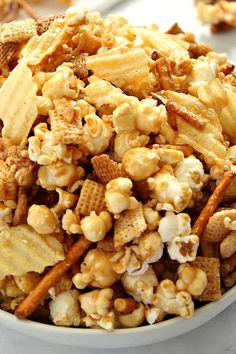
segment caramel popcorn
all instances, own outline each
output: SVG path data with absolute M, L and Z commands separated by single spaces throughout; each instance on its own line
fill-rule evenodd
M 56 296 L 54 300 L 51 301 L 49 305 L 50 311 L 50 315 L 52 319 L 53 323 L 54 323 L 59 326 L 79 326 L 81 321 L 81 317 L 80 310 L 78 303 L 78 291 L 74 290 L 70 290 L 66 292 L 64 292 Z
M 203 164 L 198 159 L 193 156 L 188 156 L 190 157 L 187 157 L 176 165 L 175 171 L 175 175 L 178 179 L 180 182 L 184 182 L 188 183 L 188 184 L 192 190 L 200 190 L 206 180 L 206 176 L 204 173 Z
M 176 283 L 176 288 L 180 291 L 186 291 L 191 295 L 201 295 L 205 289 L 207 285 L 207 277 L 205 272 L 199 268 L 195 267 L 193 267 L 189 264 L 184 264 L 180 266 L 179 265 L 178 272 L 179 278 Z
M 150 99 L 143 99 L 141 102 L 137 100 L 131 100 L 127 101 L 116 108 L 113 112 L 113 122 L 115 130 L 117 134 L 132 132 L 132 131 L 139 130 L 147 134 L 153 133 L 156 134 L 158 133 L 160 129 L 161 119 L 165 112 L 164 106 L 155 107 L 155 101 Z
M 197 0 L 197 10 L 199 19 L 204 23 L 211 24 L 211 30 L 213 33 L 227 30 L 236 26 L 236 7 L 235 3 L 227 0 L 221 0 L 210 2 L 203 0 Z
M 90 284 L 95 287 L 102 288 L 110 287 L 118 278 L 116 273 L 113 268 L 109 254 L 103 252 L 95 249 L 90 251 L 86 256 L 81 266 L 81 273 L 77 273 L 73 278 L 73 282 L 78 289 L 83 289 Z
M 37 205 L 33 204 L 30 208 L 28 212 L 27 223 L 31 226 L 32 226 L 35 231 L 41 234 L 48 234 L 52 233 L 56 231 L 58 227 L 58 221 L 55 215 L 50 209 L 43 205 Z
M 72 185 L 76 180 L 81 178 L 84 174 L 84 171 L 82 167 L 78 167 L 71 164 L 68 164 L 64 162 L 55 162 L 45 166 L 40 166 L 38 173 L 38 181 L 37 183 L 47 190 L 53 190 L 57 187 L 64 187 L 68 185 Z
M 160 159 L 159 161 L 159 165 L 162 166 L 167 164 L 172 165 L 174 165 L 181 162 L 184 158 L 184 153 L 181 151 L 168 148 L 167 149 L 158 147 L 157 152 L 158 155 Z M 156 148 L 155 146 L 154 144 L 154 148 Z
M 153 306 L 153 307 L 146 308 L 145 313 L 145 317 L 146 321 L 150 324 L 154 324 L 156 322 L 160 322 L 164 319 L 165 315 L 165 313 L 162 309 Z
M 81 220 L 81 228 L 82 232 L 87 239 L 93 242 L 97 242 L 103 240 L 106 235 L 107 232 L 111 229 L 112 225 L 112 220 L 111 216 L 107 211 L 103 211 L 98 215 L 97 216 L 95 212 L 91 212 L 90 215 Z
M 159 211 L 154 210 L 150 207 L 148 206 L 144 206 L 143 209 L 144 217 L 146 221 L 147 225 L 147 229 L 151 231 L 152 231 L 158 228 L 159 222 L 161 218 L 158 212 Z
M 75 212 L 74 213 L 71 209 L 67 209 L 65 213 L 62 218 L 62 226 L 63 230 L 65 230 L 67 234 L 82 234 L 82 230 L 81 228 L 80 221 L 78 218 L 78 217 Z
M 194 312 L 194 304 L 191 298 L 190 294 L 185 291 L 178 291 L 175 285 L 172 281 L 167 279 L 162 281 L 159 285 L 156 292 L 154 294 L 153 305 L 158 308 L 159 308 L 167 314 L 177 314 L 183 317 L 187 318 L 192 316 Z
M 157 206 L 157 210 L 172 210 L 178 212 L 183 211 L 188 205 L 190 201 L 192 196 L 192 192 L 188 184 L 189 183 L 179 181 L 174 175 L 174 172 L 170 165 L 166 165 L 166 166 L 162 168 L 152 177 L 148 178 L 148 184 L 153 196 L 157 201 L 156 208 Z
M 141 132 L 137 131 L 132 131 L 134 132 L 127 133 L 123 133 L 116 135 L 114 145 L 115 160 L 118 162 L 121 162 L 124 155 L 127 152 L 132 148 L 145 146 L 147 145 L 149 141 L 149 137 L 146 135 L 141 134 Z
M 160 236 L 158 232 L 154 231 L 148 231 L 144 233 L 143 233 L 138 240 L 138 241 L 137 245 L 132 246 L 132 249 L 136 255 L 136 256 L 141 262 L 154 263 L 156 262 L 162 257 L 163 253 L 163 249 L 164 247 Z
M 82 310 L 86 313 L 87 316 L 91 316 L 94 319 L 99 320 L 106 316 L 109 312 L 109 308 L 111 307 L 112 299 L 114 293 L 112 289 L 110 288 L 103 288 L 105 289 L 98 290 L 94 290 L 80 295 L 79 298 L 81 305 Z
M 105 198 L 107 207 L 110 212 L 114 214 L 118 214 L 125 210 L 130 210 L 134 209 L 138 206 L 138 202 L 134 197 L 130 196 L 132 187 L 132 181 L 130 179 L 121 177 L 114 180 L 113 180 L 107 184 L 106 189 Z
M 198 236 L 194 235 L 189 235 L 180 237 L 178 236 L 174 237 L 170 243 L 168 243 L 168 252 L 170 256 L 171 259 L 176 260 L 180 263 L 190 262 L 195 260 L 196 257 L 199 244 L 199 240 Z
M 131 149 L 124 154 L 122 161 L 122 165 L 125 171 L 129 176 L 132 180 L 137 181 L 143 180 L 149 177 L 159 170 L 158 163 L 159 158 L 155 151 L 156 150 L 151 150 L 144 147 L 143 148 L 138 148 Z
M 96 114 L 93 113 L 88 115 L 85 118 L 86 123 L 84 127 L 84 138 L 86 142 L 84 144 L 82 148 L 86 150 L 93 155 L 100 154 L 106 150 L 108 148 L 110 140 L 112 137 L 112 129 L 110 125 L 98 117 Z
M 122 327 L 127 328 L 131 328 L 138 327 L 144 321 L 145 317 L 145 308 L 143 304 L 141 303 L 140 303 L 138 308 L 133 311 L 132 313 L 128 314 L 122 314 L 118 316 L 118 319 Z
M 158 231 L 160 233 L 162 241 L 165 242 L 171 242 L 174 237 L 177 236 L 184 236 L 190 234 L 191 230 L 191 226 L 190 223 L 191 221 L 189 215 L 184 213 L 175 214 L 172 212 L 166 212 L 165 217 L 161 218 L 159 222 L 159 226 Z
M 56 214 L 60 214 L 60 212 L 61 212 L 75 206 L 76 203 L 78 198 L 77 197 L 76 195 L 70 192 L 68 192 L 60 188 L 56 188 L 55 190 L 58 194 L 59 199 L 57 203 L 52 209 Z
M 235 284 L 236 219 L 235 204 L 236 143 L 235 115 L 236 83 L 233 66 L 225 55 L 218 54 L 203 44 L 197 43 L 194 36 L 174 25 L 165 33 L 159 33 L 157 26 L 135 27 L 121 17 L 114 16 L 104 19 L 97 13 L 93 14 L 74 6 L 64 14 L 4 25 L 0 30 L 0 132 L 0 309 L 16 313 L 19 318 L 28 318 L 39 306 L 55 325 L 100 328 L 110 331 L 119 328 L 130 328 L 163 321 L 167 315 L 177 315 L 187 318 L 194 315 L 194 302 L 218 300 L 221 296 L 220 286 L 231 287 Z M 216 3 L 229 15 L 230 2 L 221 0 Z M 205 4 L 215 11 L 214 4 Z
M 141 275 L 133 275 L 126 273 L 122 275 L 121 280 L 124 287 L 124 288 L 129 295 L 133 296 L 135 300 L 139 302 L 143 302 L 145 304 L 151 304 L 153 301 L 154 288 L 158 285 L 158 281 L 154 272 L 151 267 L 152 266 L 149 266 L 146 272 Z

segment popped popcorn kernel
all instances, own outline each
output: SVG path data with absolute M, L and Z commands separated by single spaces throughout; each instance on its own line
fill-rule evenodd
M 34 230 L 40 234 L 48 234 L 52 233 L 56 231 L 58 227 L 58 221 L 54 213 L 47 207 L 43 205 L 36 205 L 34 204 L 29 208 L 27 220 L 28 224 L 33 227 Z
M 82 179 L 80 178 L 84 175 L 84 171 L 82 167 L 77 167 L 71 164 L 69 164 L 62 162 L 55 162 L 46 166 L 42 166 L 39 168 L 38 175 L 38 181 L 37 183 L 47 190 L 53 190 L 57 188 L 58 187 L 64 187 L 68 185 L 72 185 L 77 179 Z
M 137 131 L 133 131 L 129 133 L 124 133 L 118 134 L 115 136 L 114 147 L 114 155 L 115 159 L 117 162 L 121 162 L 124 155 L 124 154 L 132 148 L 145 146 L 148 144 L 150 137 L 141 133 Z
M 193 156 L 188 156 L 190 157 L 183 158 L 185 159 L 178 163 L 175 169 L 175 174 L 179 181 L 188 183 L 191 189 L 195 189 L 200 190 L 206 180 L 206 176 L 204 173 L 203 165 L 200 160 L 199 160 Z
M 82 289 L 90 285 L 100 288 L 106 288 L 111 286 L 118 278 L 116 273 L 113 269 L 113 265 L 112 264 L 110 255 L 101 251 L 95 249 L 88 252 L 81 266 L 81 273 L 77 273 L 73 278 L 73 282 L 78 289 Z
M 138 202 L 135 198 L 131 196 L 131 190 L 133 185 L 131 180 L 127 178 L 124 178 L 120 177 L 118 178 L 113 180 L 109 182 L 106 186 L 106 188 L 105 199 L 108 210 L 113 214 L 118 214 L 125 210 L 130 210 L 134 209 L 138 206 Z
M 185 291 L 178 291 L 174 283 L 170 280 L 166 279 L 161 282 L 158 287 L 154 295 L 153 305 L 159 308 L 167 314 L 174 314 L 179 315 L 186 318 L 192 317 L 194 313 L 194 304 L 192 300 L 191 295 Z
M 106 235 L 107 232 L 111 230 L 112 224 L 112 218 L 109 212 L 105 211 L 101 212 L 98 216 L 94 211 L 92 211 L 89 216 L 88 216 L 81 220 L 81 229 L 85 237 L 89 240 L 93 242 L 97 242 L 103 240 Z
M 165 216 L 159 221 L 158 233 L 159 232 L 160 233 L 162 241 L 165 242 L 171 242 L 174 237 L 177 236 L 182 236 L 189 235 L 191 231 L 191 220 L 188 214 L 183 213 L 175 214 L 172 212 L 166 212 Z
M 82 234 L 82 230 L 81 228 L 80 221 L 78 218 L 78 217 L 75 212 L 74 213 L 71 209 L 67 209 L 65 213 L 62 218 L 62 226 L 63 230 L 65 230 L 67 234 Z
M 145 308 L 143 304 L 141 303 L 140 303 L 137 309 L 135 309 L 132 313 L 128 314 L 123 314 L 118 316 L 118 319 L 121 325 L 121 327 L 126 328 L 134 328 L 139 326 L 144 321 L 145 317 Z
M 133 181 L 140 181 L 145 179 L 149 177 L 159 170 L 158 162 L 159 158 L 155 151 L 144 147 L 137 147 L 139 148 L 134 148 L 125 153 L 122 160 L 122 165 L 125 171 L 128 175 Z
M 134 299 L 139 302 L 143 302 L 145 304 L 151 304 L 153 301 L 154 288 L 158 285 L 158 281 L 154 272 L 150 266 L 149 266 L 146 272 L 141 275 L 133 275 L 126 273 L 122 275 L 121 280 L 123 286 L 126 291 L 129 295 L 133 296 Z
M 146 221 L 147 225 L 147 229 L 151 231 L 156 230 L 159 224 L 161 217 L 158 212 L 159 211 L 154 210 L 150 207 L 148 206 L 144 206 L 143 209 L 144 217 Z
M 69 290 L 58 295 L 49 303 L 50 313 L 53 323 L 59 326 L 79 326 L 81 321 L 81 317 L 78 299 L 79 294 L 77 290 Z
M 159 233 L 155 231 L 146 231 L 145 233 L 141 235 L 138 241 L 137 245 L 135 245 L 131 246 L 133 251 L 135 252 L 137 258 L 142 262 L 152 263 L 156 262 L 162 257 L 163 253 L 164 246 Z
M 114 293 L 114 291 L 110 288 L 103 288 L 105 289 L 91 291 L 84 294 L 79 295 L 79 299 L 81 306 L 82 310 L 86 313 L 86 315 L 90 316 L 95 319 L 99 320 L 105 316 L 109 314 L 109 310 L 112 304 L 112 300 Z
M 179 278 L 176 283 L 176 288 L 180 291 L 187 291 L 190 295 L 194 295 L 197 296 L 202 294 L 205 289 L 207 285 L 207 276 L 205 272 L 199 268 L 195 267 L 193 267 L 189 264 L 183 264 L 179 266 L 178 270 L 178 274 Z
M 183 237 L 178 236 L 174 237 L 171 242 L 168 243 L 168 252 L 170 256 L 171 259 L 176 260 L 180 263 L 184 263 L 194 261 L 196 258 L 198 248 L 199 244 L 199 240 L 198 236 L 194 235 L 189 235 L 185 236 L 181 236 Z
M 179 212 L 183 211 L 187 207 L 190 202 L 192 196 L 192 192 L 189 186 L 186 182 L 181 182 L 175 177 L 172 168 L 167 165 L 162 168 L 152 177 L 148 178 L 148 183 L 150 191 L 151 190 L 153 198 L 157 199 L 157 210 L 167 210 Z

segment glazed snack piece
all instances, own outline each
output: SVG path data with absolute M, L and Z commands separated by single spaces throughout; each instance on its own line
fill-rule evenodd
M 232 28 L 236 28 L 236 5 L 234 0 L 196 0 L 197 5 L 197 10 L 199 19 L 204 23 L 211 24 L 211 30 L 213 33 L 216 32 L 226 31 Z
M 1 130 L 0 145 L 0 238 L 1 247 L 0 276 L 1 309 L 16 313 L 19 318 L 42 315 L 39 320 L 57 325 L 107 329 L 128 328 L 162 321 L 170 314 L 188 318 L 194 315 L 194 305 L 200 301 L 215 301 L 221 297 L 222 286 L 228 289 L 234 285 L 236 260 L 234 187 L 235 183 L 235 110 L 236 86 L 234 69 L 226 56 L 218 54 L 195 41 L 194 36 L 184 32 L 175 25 L 166 33 L 160 33 L 155 26 L 145 27 L 134 27 L 123 18 L 114 15 L 103 20 L 98 13 L 92 14 L 78 8 L 70 8 L 65 15 L 4 24 L 1 30 L 0 99 Z

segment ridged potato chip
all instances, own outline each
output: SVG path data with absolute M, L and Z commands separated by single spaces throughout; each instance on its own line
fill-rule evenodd
M 171 91 L 165 91 L 163 96 L 169 100 L 172 100 L 182 107 L 191 114 L 192 112 L 203 123 L 205 123 L 203 129 L 198 129 L 190 124 L 186 121 L 177 117 L 177 122 L 178 130 L 175 144 L 187 144 L 193 147 L 198 152 L 202 154 L 207 164 L 212 165 L 223 165 L 226 152 L 226 147 L 224 143 L 224 139 L 222 133 L 222 128 L 217 114 L 214 110 L 210 110 L 197 98 L 193 96 L 182 93 L 179 93 Z
M 65 28 L 65 19 L 57 19 L 51 24 L 49 29 L 44 33 L 40 36 L 36 36 L 32 37 L 23 49 L 21 53 L 22 57 L 25 58 L 29 65 L 33 66 L 38 65 L 47 57 L 51 55 L 60 47 L 64 44 L 69 35 Z
M 37 86 L 33 79 L 31 70 L 27 66 L 23 59 L 15 68 L 4 83 L 0 90 L 0 116 L 3 122 L 4 126 L 2 130 L 2 136 L 8 138 L 17 145 L 24 146 L 26 143 L 27 137 L 38 114 L 37 103 Z
M 186 51 L 189 47 L 189 43 L 181 39 L 176 36 L 169 34 L 157 32 L 147 28 L 139 27 L 135 27 L 130 30 L 135 34 L 135 35 L 141 37 L 143 44 L 144 49 L 146 47 L 155 48 L 161 56 L 168 56 L 175 52 L 186 55 Z
M 2 231 L 0 234 L 0 279 L 4 279 L 7 275 L 12 275 L 16 276 L 25 274 L 32 271 L 39 273 L 42 273 L 47 266 L 51 266 L 64 259 L 64 254 L 63 247 L 56 238 L 50 235 L 41 235 L 36 232 L 28 225 L 22 225 L 15 227 L 11 227 Z
M 126 47 L 115 48 L 107 52 L 88 57 L 86 60 L 87 69 L 93 70 L 94 74 L 100 78 L 105 79 L 109 81 L 129 94 L 142 97 L 143 92 L 147 93 L 152 91 L 153 88 L 149 70 L 149 57 L 142 48 L 135 48 L 131 49 Z
M 198 95 L 201 101 L 209 107 L 215 109 L 219 117 L 223 130 L 229 137 L 232 143 L 235 144 L 236 142 L 236 92 L 228 86 L 223 84 L 218 78 L 209 82 L 202 86 L 198 90 Z

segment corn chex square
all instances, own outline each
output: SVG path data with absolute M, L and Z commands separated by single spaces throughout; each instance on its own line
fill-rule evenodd
M 80 196 L 76 207 L 76 213 L 83 216 L 87 216 L 90 215 L 91 211 L 95 211 L 98 215 L 102 210 L 104 210 L 106 206 L 105 201 L 105 188 L 103 185 L 88 179 L 86 179 L 81 190 Z
M 97 176 L 103 184 L 107 184 L 108 183 L 113 179 L 115 179 L 121 177 L 126 177 L 126 176 L 125 172 L 121 170 L 117 162 L 113 161 L 108 155 L 103 154 L 98 156 L 94 156 L 91 161 L 94 169 Z
M 201 295 L 193 297 L 196 299 L 202 301 L 213 301 L 218 300 L 221 296 L 221 290 L 220 267 L 220 263 L 218 258 L 206 257 L 197 257 L 196 260 L 190 263 L 191 265 L 199 268 L 206 272 L 208 282 L 206 288 Z
M 146 230 L 147 226 L 144 216 L 141 202 L 138 207 L 136 209 L 130 210 L 125 211 L 121 216 L 115 223 L 114 228 L 114 240 L 115 248 L 120 247 L 136 238 L 140 237 L 142 233 Z

